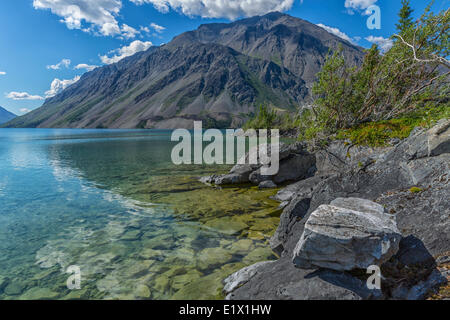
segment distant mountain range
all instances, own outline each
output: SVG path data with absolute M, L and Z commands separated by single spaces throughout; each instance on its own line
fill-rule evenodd
M 17 117 L 16 115 L 8 111 L 2 107 L 0 105 L 0 124 L 6 123 L 7 122 Z
M 46 100 L 42 107 L 8 123 L 6 127 L 108 128 L 191 128 L 194 120 L 203 120 L 206 127 L 239 127 L 261 103 L 267 103 L 279 109 L 294 110 L 308 102 L 311 87 L 326 58 L 328 52 L 342 46 L 344 55 L 350 63 L 357 64 L 361 62 L 364 54 L 362 49 L 309 22 L 281 13 L 271 13 L 267 15 L 250 18 L 227 24 L 209 24 L 200 26 L 197 30 L 184 33 L 173 39 L 170 43 L 138 53 L 115 64 L 105 66 L 84 74 L 80 80 L 54 97 Z

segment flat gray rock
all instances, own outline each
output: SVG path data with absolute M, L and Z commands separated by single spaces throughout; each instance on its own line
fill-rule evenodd
M 329 270 L 321 270 L 313 271 L 296 269 L 290 260 L 285 258 L 272 263 L 269 263 L 258 267 L 257 274 L 252 277 L 249 281 L 241 285 L 232 292 L 228 294 L 227 299 L 232 300 L 347 300 L 378 299 L 382 298 L 382 293 L 378 290 L 369 290 L 365 282 L 352 276 L 345 272 L 340 272 Z
M 274 263 L 274 261 L 267 261 L 265 262 L 260 262 L 248 267 L 244 268 L 233 274 L 224 280 L 224 285 L 225 285 L 223 290 L 225 294 L 229 294 L 234 291 L 238 288 L 246 283 L 257 274 L 259 269 L 267 264 Z

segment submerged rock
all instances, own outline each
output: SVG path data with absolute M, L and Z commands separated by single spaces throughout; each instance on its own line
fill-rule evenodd
M 229 249 L 232 254 L 236 254 L 241 255 L 248 253 L 250 250 L 254 245 L 253 241 L 249 239 L 243 239 L 232 243 L 230 249 Z
M 218 231 L 224 234 L 230 235 L 237 234 L 244 230 L 248 228 L 248 225 L 240 221 L 235 220 L 231 217 L 222 217 L 224 218 L 219 218 L 208 221 L 205 225 Z
M 134 293 L 137 298 L 148 299 L 151 297 L 151 293 L 150 288 L 143 284 L 139 284 L 134 291 Z
M 24 291 L 25 287 L 23 284 L 15 281 L 13 282 L 12 282 L 4 289 L 4 293 L 10 296 L 15 296 L 19 295 Z
M 56 299 L 59 295 L 57 292 L 53 292 L 53 291 L 47 288 L 32 288 L 23 294 L 20 298 L 22 300 L 52 300 Z
M 228 250 L 221 248 L 206 248 L 199 253 L 197 259 L 197 264 L 200 270 L 206 270 L 219 265 L 223 265 L 232 259 L 232 255 Z
M 2 293 L 4 288 L 8 285 L 8 281 L 7 278 L 4 277 L 0 275 L 0 293 Z
M 221 283 L 222 275 L 220 272 L 216 272 L 204 277 L 199 278 L 184 286 L 178 291 L 169 299 L 174 300 L 205 300 L 224 299 L 221 292 L 223 284 Z
M 305 269 L 326 268 L 339 271 L 358 269 L 365 269 L 372 265 L 380 265 L 388 260 L 397 253 L 402 236 L 397 228 L 394 216 L 387 213 L 381 205 L 367 200 L 352 198 L 350 199 L 337 199 L 329 205 L 323 205 L 313 212 L 306 223 L 304 232 L 294 251 L 294 264 L 299 268 Z

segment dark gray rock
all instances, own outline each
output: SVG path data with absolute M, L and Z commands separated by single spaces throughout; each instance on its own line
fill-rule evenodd
M 407 139 L 404 140 L 386 155 L 386 161 L 407 161 L 429 157 L 439 156 L 445 153 L 450 153 L 450 120 L 444 119 L 439 122 L 436 126 L 428 130 L 421 128 L 416 128 Z
M 313 175 L 315 171 L 315 159 L 314 155 L 307 154 L 301 155 L 295 154 L 292 156 L 284 160 L 280 163 L 280 168 L 278 174 L 273 177 L 273 181 L 278 184 L 279 184 L 291 181 L 295 181 L 300 179 L 304 179 Z
M 248 267 L 244 268 L 233 274 L 224 280 L 224 290 L 223 288 L 224 293 L 228 295 L 246 283 L 252 278 L 257 275 L 259 269 L 266 265 L 275 262 L 273 261 L 267 261 L 265 262 L 260 262 Z
M 244 176 L 242 177 L 247 177 L 246 179 L 248 180 L 249 175 L 260 167 L 260 165 L 242 164 L 237 164 L 230 170 L 230 174 L 238 174 Z
M 238 174 L 226 174 L 228 175 L 223 175 L 215 178 L 214 183 L 217 185 L 227 185 L 240 184 L 244 184 L 249 182 L 248 178 L 245 176 Z
M 421 172 L 429 171 L 430 166 L 434 167 L 434 171 L 429 173 L 425 178 L 422 174 L 420 180 L 424 182 L 417 185 L 421 191 L 417 193 L 413 193 L 408 189 L 403 189 L 385 192 L 378 197 L 377 202 L 384 205 L 388 211 L 396 215 L 398 226 L 404 236 L 412 235 L 418 238 L 422 241 L 429 252 L 434 256 L 450 251 L 450 198 L 449 194 L 450 186 L 450 155 L 446 154 L 438 157 L 416 160 L 417 164 L 415 167 Z M 414 176 L 418 177 L 417 172 Z
M 442 274 L 439 270 L 435 269 L 425 281 L 422 281 L 410 288 L 404 285 L 401 285 L 393 290 L 392 295 L 392 299 L 407 300 L 422 300 L 428 297 L 429 293 L 434 289 L 438 288 L 438 287 L 447 283 L 447 274 Z
M 289 205 L 284 209 L 282 214 L 280 218 L 280 223 L 274 235 L 270 240 L 270 245 L 273 251 L 279 255 L 283 253 L 285 248 L 285 244 L 291 232 L 292 226 L 298 223 L 302 223 L 304 218 L 308 211 L 310 204 L 311 199 L 307 197 L 300 196 L 295 199 L 291 201 Z
M 446 153 L 450 153 L 450 119 L 445 119 L 440 121 L 437 125 L 428 131 L 428 156 L 437 156 Z
M 328 176 L 315 175 L 315 176 L 299 181 L 284 188 L 277 193 L 272 199 L 282 202 L 287 201 L 291 201 L 294 197 L 311 195 L 319 183 L 328 178 Z
M 365 282 L 352 276 L 348 273 L 325 270 L 311 271 L 296 269 L 290 260 L 285 258 L 258 268 L 257 274 L 244 284 L 228 295 L 228 299 L 233 300 L 343 300 L 379 299 L 383 296 L 379 290 L 369 290 Z
M 382 161 L 391 148 L 374 148 L 362 146 L 354 146 L 348 142 L 338 141 L 332 141 L 328 147 L 315 153 L 317 171 L 323 175 L 329 175 L 343 172 L 360 167 L 362 164 L 365 165 Z
M 249 164 L 251 154 L 258 154 L 258 148 L 254 148 L 247 153 L 245 157 L 246 164 L 239 164 L 234 166 L 231 170 L 229 174 L 223 175 L 215 175 L 201 178 L 200 181 L 208 184 L 227 185 L 252 183 L 258 185 L 269 180 L 276 184 L 280 184 L 285 182 L 298 180 L 313 175 L 315 171 L 315 156 L 306 152 L 306 147 L 303 143 L 285 144 L 280 143 L 280 154 L 279 173 L 273 176 L 265 176 L 261 174 L 261 169 L 262 165 L 253 164 Z M 270 158 L 271 149 L 270 147 L 267 154 Z
M 314 173 L 315 157 L 309 154 L 303 155 L 294 154 L 289 157 L 281 161 L 279 169 L 278 174 L 271 176 L 265 176 L 261 174 L 261 169 L 259 169 L 250 174 L 249 180 L 254 184 L 258 184 L 264 181 L 271 180 L 277 184 L 286 183 L 284 182 L 294 181 L 305 178 L 312 175 Z
M 374 201 L 385 207 L 386 211 L 396 216 L 399 231 L 403 234 L 398 253 L 382 266 L 383 277 L 382 286 L 387 298 L 400 297 L 426 297 L 422 293 L 440 281 L 434 272 L 436 265 L 435 257 L 445 257 L 450 251 L 450 201 L 449 193 L 450 173 L 450 155 L 445 146 L 448 140 L 443 133 L 449 129 L 430 130 L 438 132 L 439 142 L 428 144 L 433 138 L 429 131 L 420 128 L 413 131 L 410 137 L 386 149 L 372 150 L 363 148 L 359 150 L 343 143 L 332 146 L 329 153 L 316 153 L 317 176 L 325 172 L 332 173 L 323 180 L 315 177 L 300 181 L 281 190 L 275 198 L 283 203 L 284 209 L 278 229 L 270 242 L 272 248 L 281 256 L 280 260 L 259 270 L 257 275 L 232 293 L 231 299 L 365 299 L 380 295 L 367 294 L 367 287 L 362 281 L 342 272 L 340 277 L 335 275 L 339 272 L 331 273 L 331 278 L 347 280 L 337 286 L 325 277 L 307 277 L 311 272 L 295 268 L 291 259 L 294 249 L 305 229 L 305 224 L 311 214 L 320 206 L 329 204 L 339 197 L 347 198 L 355 197 Z M 412 193 L 410 187 L 418 187 L 420 192 Z M 438 258 L 438 262 L 443 261 L 448 261 L 444 258 Z M 351 285 L 355 280 L 360 286 Z M 321 155 L 329 158 L 320 158 Z
M 274 176 L 266 176 L 261 174 L 261 170 L 259 169 L 250 174 L 249 179 L 249 181 L 253 184 L 258 185 L 263 182 L 268 181 L 272 181 L 273 177 Z
M 412 235 L 405 237 L 401 240 L 398 253 L 394 257 L 396 261 L 397 261 L 404 266 L 411 268 L 418 266 L 424 269 L 432 269 L 437 265 L 432 255 L 428 250 L 422 241 L 418 238 Z

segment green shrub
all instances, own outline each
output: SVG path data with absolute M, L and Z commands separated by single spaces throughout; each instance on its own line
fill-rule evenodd
M 416 194 L 421 192 L 424 191 L 420 188 L 416 187 L 411 187 L 409 191 L 412 193 Z
M 449 102 L 438 106 L 431 106 L 425 107 L 408 114 L 403 117 L 398 119 L 386 120 L 375 122 L 371 122 L 359 125 L 352 128 L 339 130 L 335 137 L 336 139 L 351 140 L 354 145 L 367 145 L 373 147 L 385 146 L 390 140 L 395 138 L 400 139 L 404 139 L 408 137 L 413 129 L 418 126 L 426 128 L 430 127 L 441 119 L 446 119 L 450 118 L 450 109 Z
M 450 10 L 448 9 L 437 14 L 432 13 L 429 5 L 420 19 L 414 23 L 411 17 L 412 10 L 407 0 L 403 0 L 403 7 L 401 11 L 397 34 L 392 37 L 393 45 L 389 51 L 381 53 L 375 45 L 368 51 L 360 67 L 348 66 L 344 58 L 341 48 L 330 53 L 313 88 L 315 103 L 313 110 L 302 115 L 300 130 L 302 139 L 319 139 L 336 134 L 341 138 L 348 138 L 359 144 L 382 145 L 390 138 L 405 138 L 415 126 L 425 124 L 436 118 L 436 114 L 448 117 L 450 89 L 449 83 L 450 63 L 447 58 L 450 54 L 450 47 L 448 39 L 450 20 Z
M 297 129 L 299 125 L 299 119 L 296 115 L 284 110 L 275 110 L 275 108 L 272 108 L 265 104 L 260 105 L 258 113 L 255 115 L 245 124 L 244 129 L 275 129 L 286 130 Z

